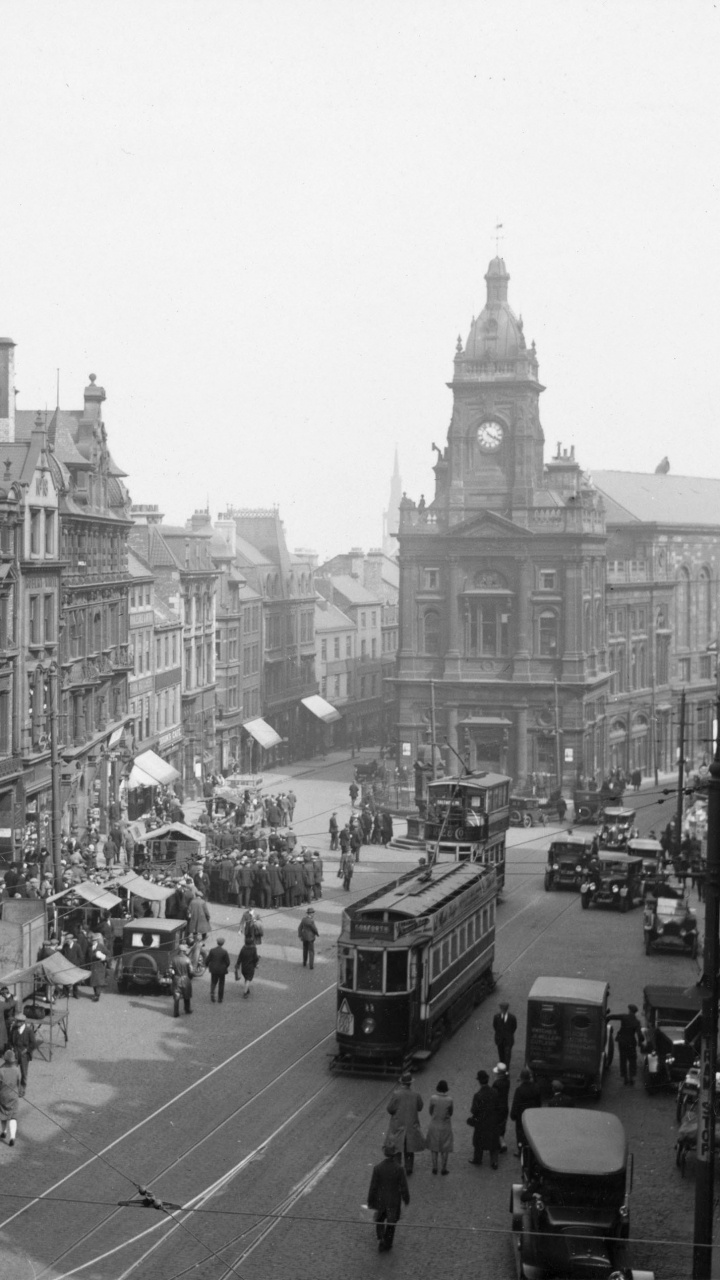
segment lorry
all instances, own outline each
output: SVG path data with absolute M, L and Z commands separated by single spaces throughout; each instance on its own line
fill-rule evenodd
M 535 980 L 528 997 L 526 1044 L 526 1061 L 536 1080 L 545 1091 L 549 1092 L 552 1081 L 559 1080 L 570 1093 L 600 1097 L 604 1076 L 612 1061 L 614 1050 L 614 1034 L 607 1022 L 610 985 L 605 981 L 560 977 L 540 977 Z

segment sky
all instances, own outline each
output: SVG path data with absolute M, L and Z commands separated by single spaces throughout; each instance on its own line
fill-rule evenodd
M 485 302 L 485 271 L 498 246 L 510 272 L 509 301 L 538 345 L 546 451 L 573 444 L 585 469 L 651 470 L 667 454 L 674 473 L 720 476 L 719 389 L 718 6 L 705 0 L 530 0 L 362 0 L 99 0 L 26 5 L 0 0 L 3 55 L 0 79 L 0 332 L 15 340 L 18 408 L 53 409 L 59 368 L 61 407 L 79 408 L 90 371 L 106 389 L 105 419 L 110 446 L 136 503 L 156 502 L 170 523 L 183 523 L 196 508 L 279 507 L 291 548 L 312 548 L 322 557 L 379 544 L 396 446 L 406 493 L 432 496 L 432 442 L 445 443 L 450 414 L 454 346 Z

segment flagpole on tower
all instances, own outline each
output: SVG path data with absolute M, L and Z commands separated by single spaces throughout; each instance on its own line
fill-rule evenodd
M 498 258 L 500 255 L 500 243 L 503 237 L 499 234 L 503 229 L 503 224 L 498 221 L 495 226 L 496 254 Z

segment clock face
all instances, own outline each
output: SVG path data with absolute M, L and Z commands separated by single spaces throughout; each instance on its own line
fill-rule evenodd
M 502 443 L 504 435 L 504 429 L 501 424 L 495 421 L 486 421 L 479 426 L 477 432 L 477 440 L 480 447 L 485 450 L 494 451 L 498 449 Z

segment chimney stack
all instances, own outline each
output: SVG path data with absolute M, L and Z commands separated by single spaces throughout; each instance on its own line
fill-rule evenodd
M 15 344 L 12 339 L 3 337 L 0 341 L 0 442 L 15 442 L 15 397 L 14 374 L 14 352 Z

